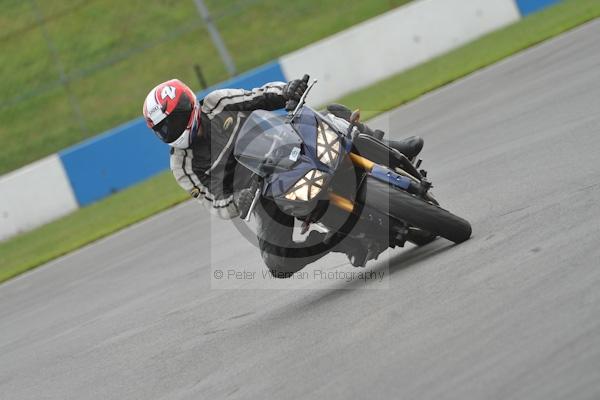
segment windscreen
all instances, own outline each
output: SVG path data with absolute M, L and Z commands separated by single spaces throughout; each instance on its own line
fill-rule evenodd
M 275 172 L 288 170 L 295 164 L 299 157 L 302 149 L 302 140 L 291 125 L 287 123 L 285 118 L 269 111 L 257 110 L 252 113 L 245 122 L 240 131 L 235 145 L 234 154 L 238 162 L 257 174 L 264 177 Z

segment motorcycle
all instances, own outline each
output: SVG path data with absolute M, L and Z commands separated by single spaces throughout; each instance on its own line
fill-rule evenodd
M 401 153 L 374 137 L 360 132 L 356 127 L 360 120 L 359 110 L 353 112 L 348 121 L 321 114 L 305 104 L 307 96 L 317 81 L 313 80 L 295 107 L 289 107 L 287 116 L 260 109 L 251 113 L 240 130 L 234 149 L 234 156 L 238 162 L 259 177 L 246 217 L 248 221 L 260 197 L 276 203 L 279 209 L 301 221 L 303 234 L 315 223 L 321 231 L 328 232 L 325 240 L 333 248 L 342 238 L 352 241 L 347 251 L 351 264 L 356 267 L 365 267 L 368 261 L 375 259 L 389 247 L 404 246 L 407 241 L 420 246 L 431 242 L 439 236 L 458 244 L 469 239 L 472 231 L 469 222 L 440 207 L 430 190 L 432 186 L 425 170 L 418 170 L 421 161 L 414 163 Z

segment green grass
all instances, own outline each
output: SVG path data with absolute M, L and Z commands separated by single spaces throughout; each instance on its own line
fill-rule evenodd
M 493 33 L 450 53 L 409 71 L 402 73 L 368 88 L 345 97 L 342 102 L 368 110 L 384 111 L 390 109 L 532 45 L 600 16 L 600 1 L 578 0 L 568 0 L 563 3 L 526 19 L 498 32 Z M 187 195 L 177 187 L 169 172 L 165 173 L 76 212 L 58 221 L 0 244 L 0 282 L 109 234 L 186 199 Z
M 0 175 L 134 118 L 140 117 L 142 101 L 150 88 L 160 81 L 177 77 L 197 87 L 193 64 L 200 63 L 210 85 L 227 79 L 226 71 L 199 17 L 192 0 L 173 1 L 119 0 L 75 0 L 37 1 L 3 0 L 0 15 L 0 77 L 0 95 L 3 99 L 0 109 Z M 282 2 L 278 0 L 206 0 L 239 71 L 245 71 L 364 20 L 406 3 L 411 0 L 309 0 Z M 55 84 L 60 76 L 60 64 L 69 80 L 69 86 Z M 85 119 L 82 126 L 73 107 L 78 107 Z M 54 43 L 55 53 L 49 51 L 47 37 Z M 38 17 L 46 22 L 39 24 Z

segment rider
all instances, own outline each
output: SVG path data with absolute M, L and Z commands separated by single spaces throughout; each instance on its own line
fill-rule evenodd
M 170 167 L 178 184 L 212 213 L 224 219 L 236 218 L 240 213 L 234 197 L 236 191 L 248 184 L 249 174 L 238 173 L 240 167 L 233 156 L 233 148 L 236 136 L 248 115 L 256 109 L 275 110 L 283 108 L 288 101 L 297 103 L 306 89 L 308 78 L 286 82 L 273 82 L 252 90 L 234 89 L 223 89 L 212 91 L 199 102 L 193 91 L 177 78 L 162 83 L 153 88 L 146 97 L 143 107 L 143 114 L 148 126 L 160 140 L 170 145 Z M 324 234 L 312 230 L 305 242 L 299 244 L 292 240 L 294 218 L 282 212 L 271 202 L 261 201 L 255 210 L 258 222 L 257 234 L 263 260 L 273 275 L 278 278 L 288 277 L 327 253 L 326 249 L 314 251 L 315 246 L 323 242 Z M 387 142 L 410 158 L 416 157 L 424 144 L 421 138 L 413 137 L 400 142 Z M 332 105 L 327 108 L 333 118 L 349 119 L 350 113 L 344 106 Z M 384 132 L 372 130 L 362 123 L 358 128 L 363 132 L 381 137 Z M 342 246 L 329 250 L 349 253 L 349 249 Z

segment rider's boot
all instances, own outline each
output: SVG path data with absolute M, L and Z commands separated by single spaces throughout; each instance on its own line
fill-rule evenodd
M 424 144 L 424 140 L 420 137 L 416 136 L 414 136 L 401 140 L 382 140 L 389 146 L 397 150 L 403 154 L 412 161 L 418 156 L 422 149 Z
M 341 118 L 349 122 L 352 112 L 349 108 L 345 106 L 340 104 L 333 103 L 327 106 L 327 111 L 332 114 L 339 118 Z
M 417 136 L 413 136 L 402 140 L 389 140 L 383 139 L 384 136 L 384 132 L 380 130 L 374 130 L 364 123 L 360 123 L 356 125 L 360 132 L 374 137 L 377 139 L 382 141 L 389 146 L 399 151 L 412 161 L 414 161 L 423 148 L 424 143 L 423 139 Z M 327 106 L 327 111 L 340 118 L 350 121 L 350 117 L 352 112 L 349 108 L 343 105 L 334 103 Z

